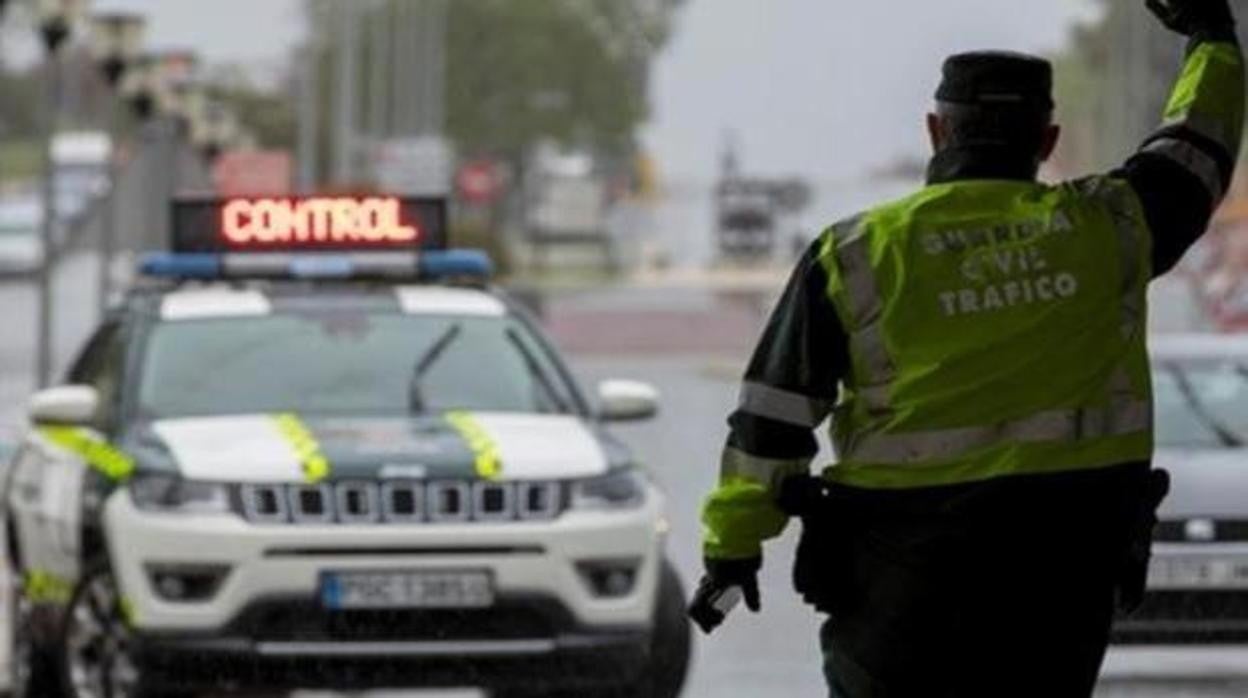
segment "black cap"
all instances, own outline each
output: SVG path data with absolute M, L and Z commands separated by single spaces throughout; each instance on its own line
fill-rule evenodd
M 1052 110 L 1054 103 L 1052 98 L 1053 76 L 1052 66 L 1047 60 L 1019 53 L 1000 51 L 981 51 L 954 55 L 947 59 L 943 68 L 943 79 L 936 95 L 938 102 L 974 106 L 1017 107 L 1040 110 Z

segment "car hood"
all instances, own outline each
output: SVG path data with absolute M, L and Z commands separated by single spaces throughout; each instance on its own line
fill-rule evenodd
M 1248 518 L 1248 449 L 1190 450 L 1175 450 L 1163 449 L 1158 451 L 1154 459 L 1155 466 L 1168 469 L 1171 475 L 1171 492 L 1161 508 L 1161 518 L 1168 519 L 1198 517 Z
M 496 454 L 503 480 L 542 480 L 579 478 L 599 475 L 627 460 L 626 451 L 594 424 L 575 416 L 480 412 L 452 421 L 442 416 L 402 418 L 353 418 L 307 417 L 298 420 L 300 427 L 294 436 L 275 415 L 248 415 L 160 420 L 137 427 L 123 444 L 144 471 L 174 471 L 189 479 L 204 481 L 250 482 L 297 482 L 305 479 L 304 465 L 309 454 L 321 453 L 329 463 L 329 479 L 428 479 L 477 477 L 476 458 L 483 448 L 490 448 Z

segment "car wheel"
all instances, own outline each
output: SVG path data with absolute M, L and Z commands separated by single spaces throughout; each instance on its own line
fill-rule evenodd
M 689 661 L 693 654 L 693 627 L 685 610 L 689 605 L 689 598 L 671 561 L 664 560 L 659 579 L 659 599 L 654 611 L 654 634 L 650 642 L 650 668 L 648 672 L 653 682 L 650 694 L 657 698 L 678 698 L 689 673 Z
M 97 567 L 86 575 L 78 585 L 63 618 L 59 636 L 58 658 L 63 689 L 67 698 L 142 698 L 144 694 L 133 635 L 125 618 L 119 593 L 111 572 L 105 567 Z
M 9 630 L 11 634 L 10 681 L 9 698 L 54 698 L 61 695 L 60 686 L 52 659 L 36 642 L 35 635 L 33 607 L 23 592 L 20 583 L 16 583 L 10 593 L 10 619 Z
M 692 626 L 686 614 L 687 597 L 677 571 L 671 563 L 665 560 L 662 565 L 655 609 L 648 664 L 640 678 L 632 684 L 585 694 L 589 698 L 678 698 L 681 694 L 689 668 L 692 650 Z
M 665 560 L 661 567 L 651 639 L 648 664 L 635 682 L 609 688 L 583 689 L 571 692 L 560 692 L 505 689 L 497 689 L 490 694 L 492 698 L 551 698 L 551 696 L 583 698 L 679 698 L 688 673 L 692 650 L 692 627 L 686 615 L 687 597 L 677 571 L 671 563 Z

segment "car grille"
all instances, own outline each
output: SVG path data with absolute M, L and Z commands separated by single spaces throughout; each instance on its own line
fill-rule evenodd
M 252 523 L 277 525 L 288 524 L 316 525 L 321 524 L 364 525 L 430 523 L 545 521 L 558 517 L 566 507 L 566 490 L 559 482 L 474 482 L 453 480 L 424 482 L 408 481 L 347 481 L 317 484 L 249 484 L 238 487 L 235 499 L 238 512 Z
M 1129 616 L 1117 618 L 1114 629 L 1114 642 L 1126 644 L 1201 644 L 1242 643 L 1248 640 L 1248 591 L 1236 590 L 1173 591 L 1166 590 L 1147 593 L 1141 606 Z
M 574 624 L 566 610 L 559 602 L 543 599 L 501 599 L 494 607 L 483 609 L 411 609 L 376 611 L 353 610 L 332 612 L 316 602 L 296 600 L 270 600 L 253 603 L 231 625 L 231 632 L 257 642 L 314 641 L 362 642 L 367 641 L 424 641 L 534 639 L 552 638 Z
M 1159 523 L 1154 532 L 1154 542 L 1177 543 L 1242 542 L 1248 542 L 1248 520 L 1238 519 L 1186 519 L 1182 520 L 1164 520 Z

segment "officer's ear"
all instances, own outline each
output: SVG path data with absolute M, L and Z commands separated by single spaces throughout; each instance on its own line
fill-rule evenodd
M 938 114 L 929 111 L 926 118 L 926 124 L 933 152 L 941 152 L 947 139 L 945 134 L 944 119 Z
M 1061 127 L 1055 124 L 1051 124 L 1046 126 L 1042 137 L 1039 158 L 1040 162 L 1045 162 L 1051 157 L 1055 150 L 1060 139 Z

